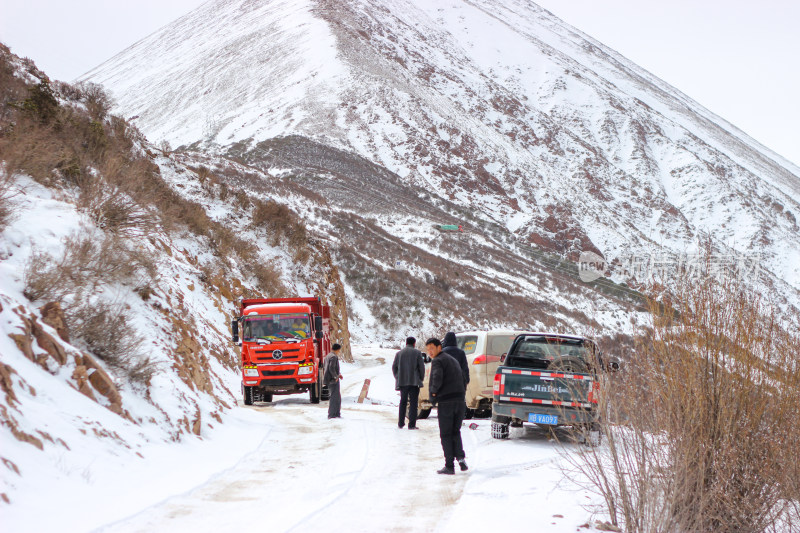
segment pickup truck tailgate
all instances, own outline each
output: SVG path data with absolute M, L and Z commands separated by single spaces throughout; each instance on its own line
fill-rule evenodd
M 494 401 L 505 402 L 535 404 L 568 408 L 584 408 L 589 409 L 593 407 L 593 375 L 578 373 L 501 368 L 497 371 L 500 379 L 495 381 L 494 388 Z

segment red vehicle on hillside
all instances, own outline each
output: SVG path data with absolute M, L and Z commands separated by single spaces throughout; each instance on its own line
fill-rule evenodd
M 271 402 L 274 394 L 280 395 L 300 393 L 308 391 L 311 403 L 318 403 L 329 398 L 327 387 L 322 386 L 322 365 L 324 356 L 330 352 L 331 345 L 329 333 L 330 306 L 313 297 L 298 298 L 260 298 L 242 299 L 239 317 L 232 322 L 233 342 L 241 345 L 242 379 L 243 396 L 245 405 L 251 405 L 256 401 Z

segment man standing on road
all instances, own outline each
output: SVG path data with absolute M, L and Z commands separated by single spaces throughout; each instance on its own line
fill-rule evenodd
M 426 350 L 432 361 L 429 390 L 432 401 L 438 403 L 438 418 L 441 443 L 445 458 L 445 466 L 436 473 L 450 475 L 454 474 L 454 460 L 457 460 L 462 471 L 467 470 L 461 435 L 461 426 L 465 413 L 465 387 L 463 375 L 460 365 L 453 357 L 442 351 L 441 342 L 435 338 L 426 340 Z
M 413 430 L 418 429 L 416 426 L 419 391 L 423 383 L 425 372 L 424 362 L 422 353 L 415 348 L 416 341 L 415 337 L 407 337 L 406 342 L 406 347 L 397 352 L 392 365 L 392 369 L 396 382 L 396 390 L 400 390 L 401 396 L 398 420 L 398 427 L 402 429 L 405 425 L 406 409 L 408 405 L 409 422 L 408 429 Z
M 332 352 L 325 357 L 323 365 L 323 385 L 327 386 L 330 392 L 329 406 L 328 411 L 328 419 L 337 418 L 341 418 L 341 402 L 340 381 L 342 377 L 339 366 L 339 354 L 342 347 L 338 344 L 332 344 Z

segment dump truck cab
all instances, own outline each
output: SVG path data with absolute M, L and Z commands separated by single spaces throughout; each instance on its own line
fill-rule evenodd
M 256 401 L 271 402 L 273 395 L 293 394 L 307 392 L 313 404 L 327 397 L 327 389 L 322 386 L 322 360 L 330 350 L 329 323 L 331 309 L 318 298 L 275 298 L 271 299 L 242 299 L 239 315 L 232 323 L 233 340 L 241 346 L 242 380 L 243 399 L 246 406 Z

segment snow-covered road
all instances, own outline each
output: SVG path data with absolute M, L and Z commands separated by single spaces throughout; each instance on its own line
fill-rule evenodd
M 521 527 L 537 531 L 573 531 L 590 518 L 588 492 L 570 488 L 560 469 L 559 444 L 549 440 L 546 433 L 533 429 L 517 430 L 509 441 L 494 441 L 489 435 L 489 420 L 475 420 L 477 428 L 472 430 L 466 422 L 462 433 L 470 471 L 442 477 L 435 472 L 443 463 L 435 413 L 418 423 L 420 431 L 401 430 L 396 427 L 397 399 L 390 368 L 392 351 L 357 348 L 357 363 L 343 366 L 343 419 L 327 420 L 327 404 L 311 405 L 305 396 L 276 397 L 275 403 L 243 408 L 264 421 L 265 435 L 259 446 L 236 463 L 187 492 L 173 496 L 134 515 L 99 529 L 102 533 L 167 531 L 171 533 L 240 531 L 254 528 L 265 531 L 317 531 L 332 528 L 342 531 L 475 531 L 491 527 Z M 355 403 L 365 378 L 372 380 L 368 402 Z

